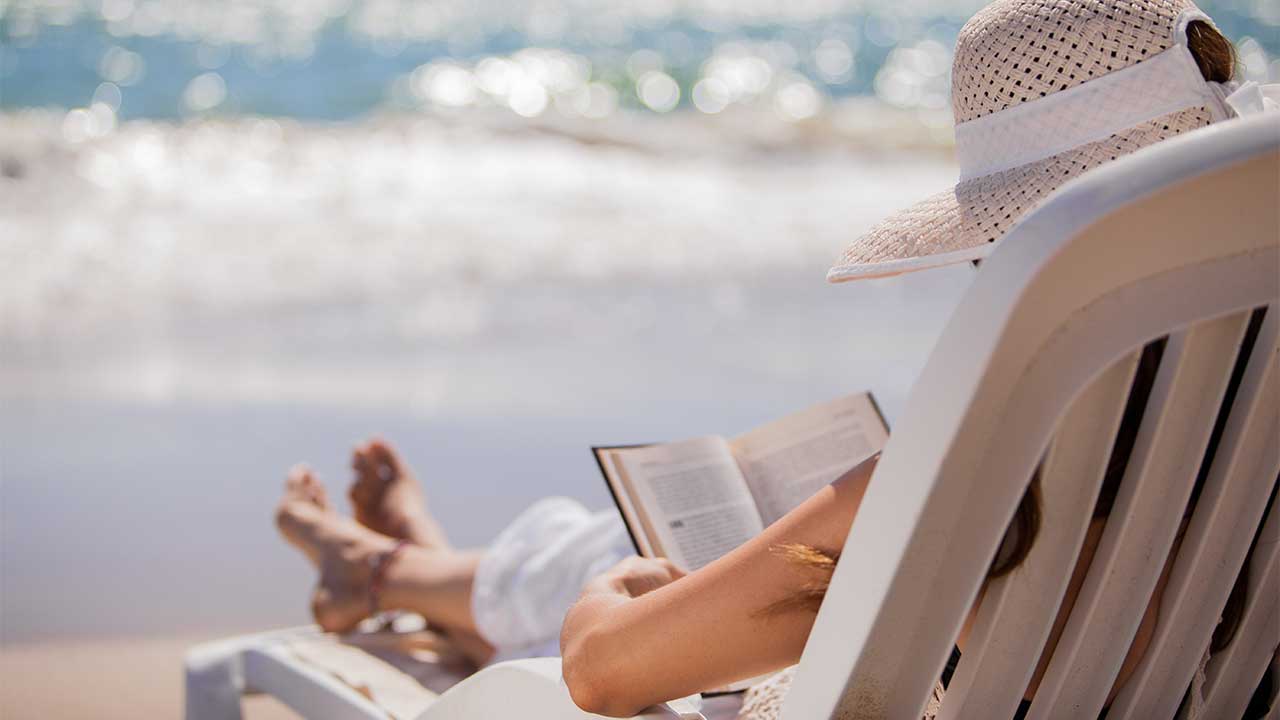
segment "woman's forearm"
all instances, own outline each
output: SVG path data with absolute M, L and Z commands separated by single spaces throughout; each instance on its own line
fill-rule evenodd
M 805 581 L 802 571 L 771 551 L 775 546 L 798 543 L 837 551 L 842 545 L 875 464 L 866 462 L 814 496 L 749 542 L 683 579 L 633 599 L 600 585 L 591 586 L 567 615 L 561 636 L 565 680 L 576 703 L 587 711 L 616 716 L 632 714 L 653 703 L 676 698 L 767 672 L 797 662 L 815 617 L 806 609 L 767 614 L 764 609 L 798 589 Z

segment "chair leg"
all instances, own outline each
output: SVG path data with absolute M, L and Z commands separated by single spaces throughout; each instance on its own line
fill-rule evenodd
M 187 654 L 185 662 L 185 720 L 242 720 L 241 697 L 245 690 L 244 676 L 240 644 L 233 642 L 220 642 L 196 647 Z

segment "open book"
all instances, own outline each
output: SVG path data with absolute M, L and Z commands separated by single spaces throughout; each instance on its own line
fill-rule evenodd
M 869 392 L 821 404 L 785 417 L 733 439 L 711 436 L 664 444 L 592 448 L 640 555 L 666 558 L 687 571 L 694 571 L 742 544 L 835 479 L 882 448 L 888 436 L 888 427 Z

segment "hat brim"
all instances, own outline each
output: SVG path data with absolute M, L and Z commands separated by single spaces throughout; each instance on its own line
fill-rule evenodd
M 989 254 L 995 244 L 965 231 L 957 190 L 953 188 L 916 203 L 883 221 L 848 246 L 837 263 L 827 273 L 828 282 L 836 282 L 887 277 L 980 259 Z
M 886 277 L 985 258 L 1022 216 L 1063 183 L 1092 168 L 1163 139 L 1210 124 L 1213 118 L 1207 107 L 1179 111 L 1136 126 L 1098 142 L 1085 145 L 1033 163 L 959 183 L 955 187 L 925 199 L 889 217 L 850 244 L 826 276 L 830 283 Z

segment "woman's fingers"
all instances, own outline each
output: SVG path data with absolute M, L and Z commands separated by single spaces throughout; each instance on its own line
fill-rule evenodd
M 660 558 L 660 560 L 674 579 L 678 579 L 687 575 L 687 573 L 672 562 L 666 558 Z
M 629 557 L 618 564 L 608 572 L 617 580 L 616 584 L 622 588 L 623 592 L 631 597 L 636 597 L 668 584 L 684 576 L 683 572 L 670 561 L 664 558 Z

